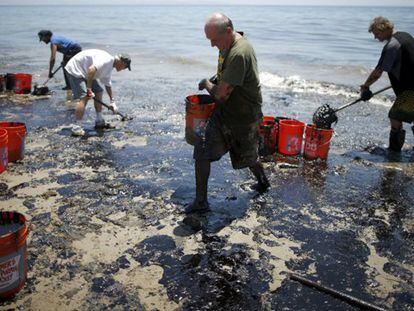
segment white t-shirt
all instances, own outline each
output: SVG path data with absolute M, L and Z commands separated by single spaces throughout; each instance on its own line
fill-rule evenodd
M 77 54 L 71 58 L 65 67 L 65 70 L 70 74 L 78 78 L 86 79 L 87 77 L 88 68 L 92 65 L 97 69 L 95 74 L 94 79 L 98 79 L 106 86 L 111 86 L 111 74 L 113 69 L 114 57 L 105 51 L 96 49 L 88 49 L 90 50 L 85 50 Z

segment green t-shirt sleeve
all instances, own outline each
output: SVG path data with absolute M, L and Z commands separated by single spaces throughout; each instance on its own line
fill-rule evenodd
M 228 59 L 228 61 L 229 61 L 223 74 L 222 80 L 229 84 L 233 86 L 242 86 L 245 79 L 246 71 L 246 64 L 245 60 L 243 56 L 239 54 L 237 56 L 237 54 Z

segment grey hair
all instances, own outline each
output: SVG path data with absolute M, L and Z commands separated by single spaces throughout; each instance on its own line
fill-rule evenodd
M 394 27 L 394 26 L 393 22 L 392 22 L 386 18 L 381 16 L 374 18 L 371 22 L 368 30 L 370 33 L 374 31 L 373 30 L 385 31 L 390 30 L 392 31 Z
M 207 24 L 214 25 L 219 33 L 224 33 L 229 26 L 233 31 L 234 29 L 233 24 L 230 18 L 225 15 L 221 13 L 214 13 L 214 14 L 210 16 L 207 20 Z

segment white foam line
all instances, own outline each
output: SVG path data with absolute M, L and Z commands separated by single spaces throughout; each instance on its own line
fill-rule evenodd
M 312 93 L 316 94 L 343 97 L 347 98 L 350 101 L 355 100 L 359 98 L 359 93 L 341 87 L 335 84 L 325 83 L 314 81 L 308 81 L 297 75 L 291 76 L 285 78 L 268 72 L 261 72 L 260 77 L 261 85 L 268 88 L 275 88 L 298 93 Z M 391 101 L 383 97 L 377 97 L 370 100 L 370 103 L 376 105 L 380 105 L 388 107 L 392 105 Z
M 286 77 L 286 78 L 266 72 L 262 72 L 260 75 L 260 80 L 262 85 L 266 87 L 273 88 L 285 89 L 299 93 L 314 93 L 323 95 L 342 96 L 350 97 L 355 96 L 355 93 L 341 88 L 334 84 L 325 83 L 310 81 L 303 79 L 297 75 Z

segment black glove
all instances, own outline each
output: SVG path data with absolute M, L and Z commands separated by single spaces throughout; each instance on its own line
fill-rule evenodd
M 200 91 L 206 89 L 206 87 L 208 80 L 206 79 L 202 79 L 199 83 L 198 87 Z
M 367 101 L 371 99 L 373 95 L 369 88 L 368 88 L 361 90 L 361 98 L 363 101 Z
M 48 75 L 48 78 L 52 78 L 53 77 L 53 73 L 51 71 Z

